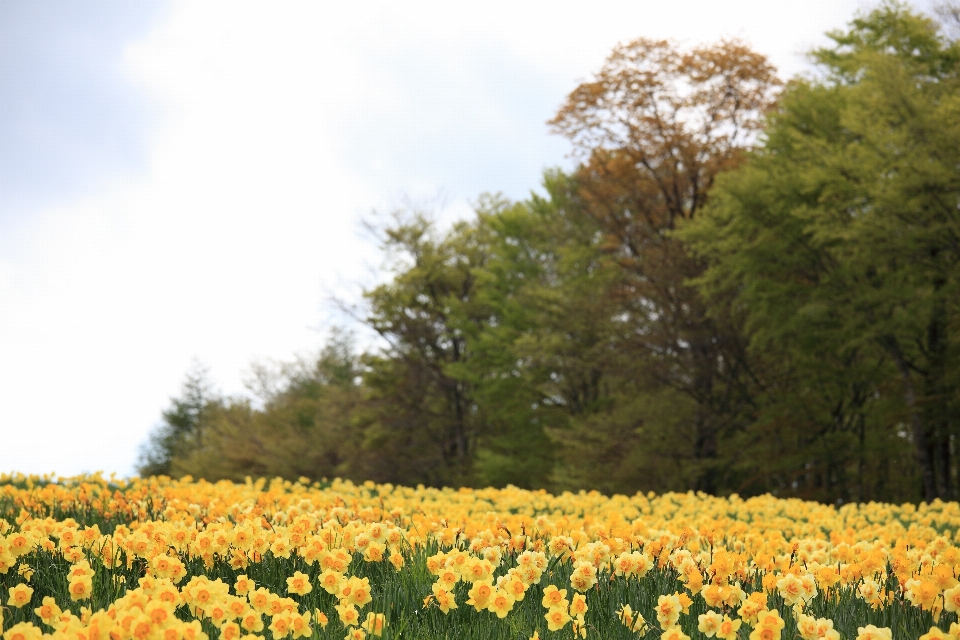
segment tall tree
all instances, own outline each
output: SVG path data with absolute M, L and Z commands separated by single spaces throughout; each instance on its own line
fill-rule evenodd
M 571 140 L 584 161 L 576 176 L 587 211 L 596 221 L 606 238 L 606 249 L 617 258 L 627 277 L 611 293 L 619 302 L 623 329 L 620 349 L 630 355 L 638 385 L 651 391 L 672 389 L 693 400 L 695 410 L 683 419 L 691 437 L 687 465 L 693 467 L 693 488 L 712 492 L 721 487 L 721 439 L 740 424 L 740 416 L 751 401 L 750 378 L 739 330 L 726 316 L 711 315 L 697 290 L 686 283 L 702 273 L 705 265 L 670 233 L 682 222 L 699 216 L 717 174 L 739 165 L 762 127 L 765 113 L 772 107 L 779 82 L 766 59 L 735 40 L 682 52 L 666 41 L 641 39 L 615 49 L 595 78 L 575 88 L 550 124 Z M 669 426 L 648 424 L 647 428 L 655 433 Z
M 534 195 L 525 201 L 506 206 L 480 206 L 476 224 L 486 230 L 490 254 L 479 274 L 477 290 L 491 318 L 473 337 L 473 357 L 467 369 L 492 431 L 479 451 L 478 471 L 486 477 L 525 485 L 570 488 L 598 487 L 615 491 L 625 488 L 619 462 L 629 451 L 633 438 L 615 437 L 611 429 L 596 429 L 603 447 L 585 452 L 572 432 L 583 433 L 576 425 L 609 409 L 619 365 L 611 336 L 615 331 L 615 307 L 605 294 L 618 274 L 601 251 L 596 222 L 584 214 L 575 183 L 560 171 L 546 171 L 544 178 L 545 197 Z
M 458 370 L 472 355 L 466 333 L 476 330 L 472 325 L 484 325 L 489 314 L 476 296 L 476 274 L 487 258 L 486 242 L 480 229 L 465 222 L 457 223 L 446 236 L 439 236 L 432 221 L 423 214 L 406 213 L 382 231 L 382 246 L 394 275 L 393 280 L 366 292 L 368 310 L 364 321 L 383 338 L 387 346 L 382 353 L 367 357 L 365 381 L 370 390 L 367 433 L 375 447 L 394 450 L 395 460 L 380 472 L 434 485 L 447 484 L 458 486 L 471 483 L 474 457 L 486 422 L 475 399 L 473 386 Z
M 835 44 L 813 54 L 825 73 L 821 80 L 795 80 L 789 87 L 767 131 L 767 142 L 744 169 L 724 178 L 714 191 L 713 206 L 681 236 L 713 264 L 699 283 L 704 294 L 733 302 L 725 306 L 744 317 L 755 352 L 773 352 L 786 384 L 818 398 L 803 405 L 819 415 L 807 428 L 793 431 L 809 444 L 831 429 L 854 426 L 860 443 L 857 500 L 873 497 L 862 473 L 875 461 L 874 478 L 882 483 L 885 463 L 898 462 L 900 478 L 918 474 L 921 494 L 926 499 L 955 496 L 958 414 L 958 330 L 960 291 L 960 122 L 960 47 L 940 33 L 937 24 L 897 2 L 889 2 L 852 22 L 850 30 L 830 34 Z M 916 466 L 904 465 L 897 442 L 912 442 Z M 791 394 L 781 394 L 772 407 L 781 406 Z M 868 456 L 871 441 L 877 449 Z

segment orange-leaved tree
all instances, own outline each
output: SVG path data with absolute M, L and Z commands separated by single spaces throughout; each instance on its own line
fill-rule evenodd
M 581 161 L 576 177 L 588 214 L 596 220 L 605 238 L 605 249 L 616 257 L 622 276 L 608 293 L 618 301 L 616 320 L 620 326 L 618 350 L 627 356 L 632 375 L 643 388 L 673 388 L 690 402 L 677 444 L 670 453 L 689 470 L 685 474 L 697 490 L 718 491 L 730 480 L 721 479 L 723 438 L 742 424 L 755 390 L 740 331 L 728 317 L 712 316 L 690 280 L 702 274 L 705 267 L 671 232 L 699 214 L 717 175 L 740 164 L 764 127 L 765 114 L 774 106 L 780 82 L 767 59 L 735 39 L 682 51 L 668 41 L 641 39 L 616 47 L 596 76 L 575 88 L 549 125 L 570 140 Z M 637 422 L 637 428 L 656 430 L 656 425 Z

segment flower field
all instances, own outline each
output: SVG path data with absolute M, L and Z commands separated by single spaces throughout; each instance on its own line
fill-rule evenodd
M 832 506 L 769 497 L 723 499 L 689 493 L 606 497 L 595 493 L 553 495 L 516 489 L 442 490 L 367 484 L 290 482 L 211 483 L 162 479 L 109 480 L 96 476 L 64 479 L 0 475 L 0 577 L 3 640 L 222 640 L 298 638 L 538 639 L 717 638 L 724 640 L 830 639 L 869 640 L 959 637 L 960 548 L 956 547 L 960 508 L 955 502 L 900 506 L 879 504 Z

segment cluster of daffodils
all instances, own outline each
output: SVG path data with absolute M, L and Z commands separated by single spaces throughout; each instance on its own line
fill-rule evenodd
M 893 640 L 889 619 L 899 620 L 898 639 L 960 638 L 960 508 L 957 504 L 828 506 L 769 497 L 721 499 L 693 493 L 604 497 L 595 493 L 551 495 L 541 491 L 410 488 L 336 481 L 322 486 L 306 480 L 212 484 L 185 479 L 109 480 L 96 476 L 68 479 L 0 476 L 0 626 L 4 640 L 267 640 L 310 638 L 437 637 L 456 631 L 459 637 L 517 637 L 518 629 L 533 638 L 656 638 L 682 640 L 702 636 L 724 640 Z
M 502 620 L 509 614 L 517 603 L 522 602 L 531 586 L 540 584 L 548 563 L 546 555 L 542 551 L 527 550 L 520 552 L 516 559 L 516 564 L 494 579 L 495 572 L 502 564 L 501 546 L 487 546 L 479 538 L 470 545 L 480 555 L 473 555 L 466 550 L 442 551 L 427 558 L 427 568 L 437 578 L 432 587 L 432 593 L 423 601 L 426 606 L 436 605 L 444 614 L 457 607 L 454 590 L 458 582 L 470 583 L 466 604 L 478 612 L 489 611 Z M 567 598 L 567 590 L 547 584 L 540 603 L 548 611 L 543 615 L 550 631 L 558 631 L 571 622 L 574 633 L 585 636 L 584 614 L 589 610 L 584 595 L 574 594 L 571 600 Z

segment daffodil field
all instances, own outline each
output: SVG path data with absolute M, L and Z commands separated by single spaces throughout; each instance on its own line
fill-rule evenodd
M 956 503 L 833 506 L 769 497 L 721 499 L 693 493 L 607 497 L 594 493 L 552 495 L 513 488 L 441 490 L 343 482 L 194 482 L 190 480 L 25 477 L 0 475 L 0 574 L 3 640 L 277 640 L 281 638 L 542 639 L 717 638 L 721 640 L 840 639 L 856 640 L 959 638 L 960 506 Z

